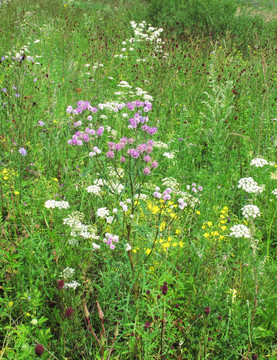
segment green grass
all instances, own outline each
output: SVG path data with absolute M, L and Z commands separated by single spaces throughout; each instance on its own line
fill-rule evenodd
M 276 43 L 266 36 L 266 26 L 260 34 L 255 27 L 243 45 L 230 32 L 215 38 L 196 31 L 180 34 L 179 29 L 166 26 L 159 36 L 163 40 L 128 42 L 136 36 L 129 22 L 148 19 L 149 4 L 137 1 L 40 1 L 14 0 L 0 5 L 1 24 L 0 103 L 0 184 L 1 193 L 0 231 L 1 235 L 0 292 L 0 359 L 36 359 L 35 347 L 39 342 L 44 348 L 43 359 L 154 359 L 219 360 L 276 359 L 276 210 L 276 118 Z M 135 112 L 125 107 L 116 111 L 101 108 L 101 104 L 118 104 L 151 99 L 152 109 L 139 115 L 149 116 L 148 126 L 158 129 L 154 135 L 127 127 Z M 90 127 L 96 131 L 103 125 L 103 136 L 90 135 L 90 141 L 77 146 L 67 144 L 73 135 Z M 238 180 L 251 176 L 263 190 L 260 194 L 250 193 L 238 188 Z M 81 99 L 98 108 L 97 113 L 85 111 L 78 115 L 66 112 L 69 104 L 75 109 Z M 151 160 L 131 157 L 126 151 L 147 142 Z M 239 224 L 248 226 L 250 238 L 230 237 L 231 228 Z M 262 214 L 254 219 L 245 219 L 241 209 L 246 205 L 256 205 Z M 52 209 L 45 206 L 47 200 L 67 201 L 70 207 L 65 209 Z M 107 233 L 119 236 L 113 251 L 104 241 Z M 254 158 L 265 158 L 269 164 L 260 168 L 249 165 Z M 164 196 L 165 188 L 171 188 L 171 199 L 164 201 L 153 195 L 155 191 Z M 124 137 L 135 140 L 121 141 L 122 150 L 106 154 Z M 247 13 L 237 33 L 243 34 L 244 25 L 252 21 Z M 78 283 L 76 289 L 63 287 L 61 281 Z M 68 267 L 75 270 L 67 279 L 63 272 Z M 101 208 L 109 209 L 109 216 L 101 218 Z M 89 155 L 95 145 L 102 153 Z M 20 148 L 26 149 L 26 156 L 21 155 Z

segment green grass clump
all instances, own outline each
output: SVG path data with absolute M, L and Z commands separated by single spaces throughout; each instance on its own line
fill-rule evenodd
M 0 257 L 0 359 L 7 359 L 163 359 L 231 359 L 276 359 L 276 248 L 277 244 L 276 211 L 276 146 L 276 49 L 270 39 L 265 43 L 268 29 L 262 13 L 249 15 L 249 8 L 237 15 L 237 6 L 228 1 L 198 2 L 163 2 L 153 11 L 158 2 L 66 0 L 34 1 L 25 0 L 3 1 L 0 5 L 0 33 L 2 38 L 0 54 Z M 146 22 L 148 10 L 151 17 L 166 26 L 160 30 Z M 255 21 L 253 32 L 247 32 Z M 218 17 L 219 7 L 225 11 Z M 246 18 L 239 24 L 239 16 Z

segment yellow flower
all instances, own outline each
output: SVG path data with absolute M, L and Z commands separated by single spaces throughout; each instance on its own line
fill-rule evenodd
M 207 222 L 207 224 L 209 227 L 213 226 L 213 223 L 211 222 Z
M 224 231 L 228 228 L 225 226 L 221 226 L 221 230 Z
M 167 242 L 162 245 L 164 249 L 165 249 L 170 247 L 170 243 L 168 242 Z
M 27 312 L 26 315 L 28 317 L 32 316 Z
M 207 227 L 204 225 L 203 224 L 202 229 L 205 229 Z
M 7 304 L 9 305 L 7 306 L 12 307 L 14 303 L 12 301 Z
M 200 211 L 196 211 L 196 214 L 199 215 L 201 214 Z
M 53 178 L 53 181 L 58 182 L 58 179 L 57 178 Z
M 14 192 L 15 195 L 19 195 L 19 192 L 17 191 Z
M 181 233 L 182 232 L 178 229 L 177 228 L 175 232 L 177 235 Z
M 184 245 L 184 243 L 180 241 L 179 244 L 180 247 L 183 247 Z
M 148 248 L 148 250 L 147 248 L 145 252 L 148 256 L 151 252 L 151 249 Z
M 204 235 L 202 235 L 206 238 L 209 238 L 210 236 L 210 234 L 208 233 L 204 233 Z

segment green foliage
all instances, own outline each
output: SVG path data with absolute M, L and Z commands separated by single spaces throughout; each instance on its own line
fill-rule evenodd
M 272 41 L 276 29 L 274 16 L 265 24 L 264 13 L 254 13 L 243 7 L 237 14 L 237 3 L 228 1 L 150 1 L 146 4 L 133 1 L 52 0 L 48 1 L 3 0 L 0 6 L 1 55 L 0 70 L 0 235 L 0 327 L 1 359 L 34 359 L 37 342 L 46 349 L 41 359 L 142 359 L 215 359 L 250 359 L 255 354 L 262 360 L 276 358 L 276 238 L 276 152 L 276 56 Z M 120 152 L 107 159 L 108 142 L 119 142 L 122 137 L 133 138 L 135 145 L 149 141 L 149 134 L 128 128 L 127 107 L 112 112 L 107 108 L 92 114 L 92 119 L 88 121 L 86 112 L 76 116 L 65 112 L 67 107 L 85 99 L 98 108 L 103 103 L 114 104 L 154 97 L 147 125 L 159 128 L 152 138 L 156 142 L 149 163 L 142 159 L 127 158 L 125 163 L 119 163 Z M 102 124 L 105 128 L 104 136 L 81 146 L 70 146 L 67 142 L 76 131 L 76 120 L 83 121 L 78 130 L 83 131 L 91 122 L 96 130 Z M 264 189 L 261 194 L 249 193 L 237 188 L 239 179 L 251 176 Z M 237 238 L 230 236 L 231 227 L 238 224 L 247 226 L 251 234 L 250 238 Z M 262 215 L 250 220 L 243 217 L 241 208 L 254 203 Z M 148 11 L 154 25 L 167 26 L 157 37 L 143 21 Z M 152 196 L 158 185 L 162 192 L 169 187 L 173 189 L 170 201 L 166 202 Z M 120 238 L 113 251 L 103 241 L 107 233 L 117 234 Z M 52 209 L 45 206 L 47 200 L 68 201 L 70 208 Z M 270 163 L 262 167 L 249 166 L 251 160 L 258 157 L 265 159 Z M 104 207 L 109 209 L 112 220 L 97 216 L 97 210 Z M 160 164 L 146 176 L 142 170 L 154 160 Z M 96 184 L 103 181 L 98 194 L 88 192 L 88 187 Z M 180 210 L 178 201 L 182 195 L 189 205 Z M 101 148 L 101 154 L 88 155 L 96 144 Z M 73 274 L 65 276 L 64 269 L 73 268 Z M 19 153 L 20 146 L 27 150 L 26 157 Z M 121 201 L 128 205 L 128 211 L 122 211 Z M 63 282 L 75 284 L 77 288 L 63 286 Z M 140 24 L 129 25 L 131 20 L 140 20 Z M 122 192 L 114 191 L 120 183 Z M 267 40 L 268 30 L 272 38 Z

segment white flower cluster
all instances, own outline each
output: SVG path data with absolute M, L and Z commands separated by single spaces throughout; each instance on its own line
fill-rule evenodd
M 85 239 L 95 239 L 96 241 L 100 237 L 96 235 L 97 231 L 97 230 L 96 226 L 92 225 L 89 226 L 87 225 L 82 224 L 83 216 L 83 214 L 78 212 L 73 212 L 72 214 L 67 217 L 69 218 L 63 219 L 63 224 L 68 225 L 69 225 L 71 229 L 71 233 L 70 235 L 74 238 L 78 236 L 82 237 Z M 78 241 L 76 239 L 69 239 L 69 244 L 73 245 L 77 245 Z
M 98 185 L 89 185 L 87 189 L 88 193 L 93 193 L 95 195 L 99 196 L 101 193 L 101 187 Z
M 148 195 L 141 193 L 137 193 L 139 194 L 135 194 L 135 199 L 138 200 L 142 200 L 146 201 L 148 197 L 146 196 Z
M 75 269 L 67 267 L 61 272 L 60 277 L 64 278 L 65 280 L 69 279 L 74 275 Z
M 185 202 L 183 198 L 179 198 L 178 201 L 178 207 L 182 210 L 186 207 L 187 207 L 188 204 Z
M 69 283 L 65 283 L 64 285 L 64 288 L 67 289 L 71 288 L 75 290 L 79 285 L 80 287 L 80 283 L 78 283 L 78 282 L 74 280 Z
M 275 189 L 271 192 L 273 195 L 275 195 L 276 199 L 277 197 L 277 188 Z
M 257 182 L 251 177 L 247 178 L 243 178 L 239 180 L 238 184 L 238 188 L 242 188 L 244 190 L 249 193 L 261 193 L 264 189 L 264 187 L 260 186 L 258 186 Z
M 166 178 L 162 179 L 162 185 L 165 186 L 172 188 L 173 190 L 177 190 L 179 185 L 179 184 L 176 179 L 172 178 L 174 177 L 168 177 L 170 178 Z
M 129 243 L 127 243 L 126 246 L 126 251 L 130 251 L 132 249 Z
M 97 209 L 96 216 L 101 217 L 99 218 L 104 218 L 109 215 L 109 209 L 108 211 L 107 207 L 105 207 Z
M 48 208 L 52 208 L 52 209 L 56 208 L 63 209 L 68 209 L 70 207 L 68 202 L 66 201 L 59 201 L 51 200 L 47 200 L 45 203 L 45 207 Z
M 98 244 L 92 243 L 93 250 L 97 250 L 101 248 L 100 247 Z
M 269 165 L 268 161 L 262 158 L 256 158 L 252 160 L 250 164 L 250 166 L 261 167 L 263 167 L 265 165 Z
M 254 205 L 246 205 L 241 209 L 244 217 L 249 218 L 257 218 L 255 217 L 260 216 L 260 211 L 258 207 Z
M 101 154 L 101 150 L 97 147 L 95 147 L 97 146 L 93 147 L 93 151 L 89 153 L 89 156 L 92 157 L 98 154 Z
M 107 244 L 107 246 L 108 244 L 111 250 L 115 249 L 115 247 L 114 243 L 118 243 L 119 239 L 120 238 L 116 235 L 110 234 L 111 233 L 106 233 L 105 235 L 105 239 L 104 237 L 103 242 Z
M 249 238 L 251 237 L 249 227 L 248 229 L 245 225 L 239 224 L 238 225 L 234 225 L 230 230 L 231 230 L 230 236 L 238 238 Z
M 168 145 L 167 144 L 160 141 L 154 141 L 154 147 L 161 148 L 163 148 L 168 149 Z
M 122 208 L 123 211 L 126 212 L 128 211 L 128 205 L 121 201 L 119 204 Z
M 174 152 L 167 152 L 163 153 L 163 156 L 168 158 L 169 159 L 173 159 L 175 156 Z
M 189 205 L 192 207 L 194 207 L 198 204 L 200 204 L 200 200 L 196 198 L 192 195 L 186 192 L 178 191 L 177 194 L 178 195 L 182 196 L 182 200 L 185 202 L 186 206 Z

